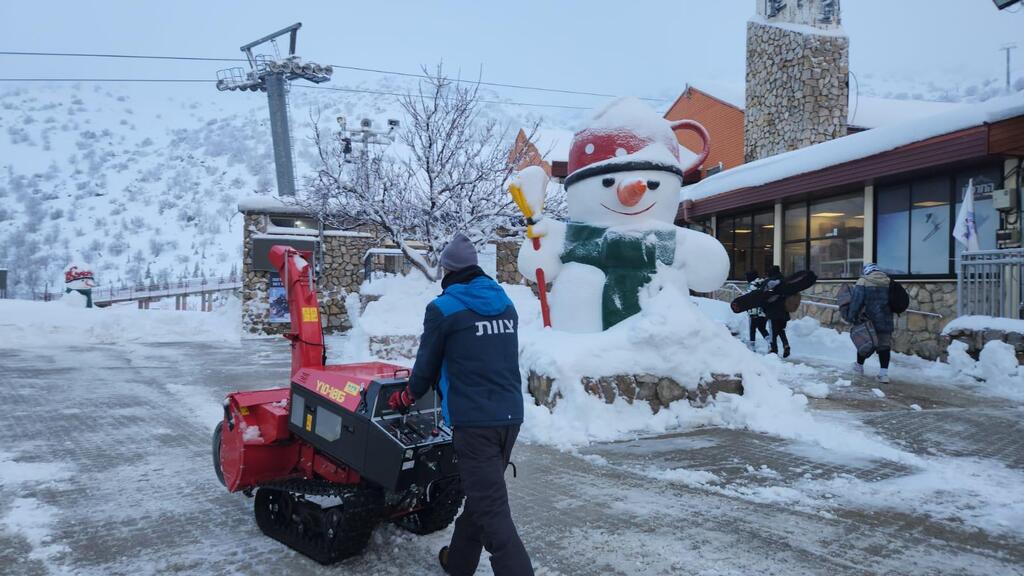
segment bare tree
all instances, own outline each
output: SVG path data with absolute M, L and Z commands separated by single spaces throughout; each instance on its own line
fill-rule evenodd
M 516 149 L 508 127 L 493 119 L 484 119 L 479 112 L 479 85 L 456 82 L 446 76 L 440 65 L 433 71 L 424 68 L 425 77 L 417 93 L 400 98 L 406 119 L 394 145 L 352 149 L 353 143 L 346 140 L 341 133 L 325 134 L 314 117 L 312 140 L 318 150 L 320 167 L 297 201 L 307 210 L 330 225 L 346 228 L 356 221 L 380 232 L 395 244 L 420 272 L 432 280 L 437 278 L 439 255 L 455 232 L 463 232 L 479 246 L 493 238 L 496 228 L 512 226 L 520 215 L 505 188 L 526 150 Z

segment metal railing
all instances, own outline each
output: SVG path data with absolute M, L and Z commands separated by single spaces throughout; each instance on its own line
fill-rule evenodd
M 801 300 L 800 305 L 804 306 L 835 309 L 839 308 L 837 298 L 818 294 L 813 294 L 801 293 Z M 707 297 L 728 302 L 739 295 L 746 294 L 745 290 L 735 283 L 730 282 L 712 292 L 706 294 Z M 943 318 L 942 314 L 914 309 L 907 309 L 905 313 L 937 318 Z
M 217 278 L 196 278 L 164 283 L 145 284 L 124 287 L 106 286 L 98 286 L 92 289 L 93 303 L 98 306 L 102 306 L 120 302 L 128 302 L 138 300 L 149 300 L 173 296 L 196 294 L 202 293 L 239 290 L 241 283 L 236 277 L 219 277 Z M 60 298 L 64 295 L 64 291 L 48 290 L 38 292 L 32 292 L 32 299 L 48 301 Z
M 978 315 L 1009 318 L 1024 318 L 1024 247 L 1014 249 L 988 250 L 962 253 L 958 263 L 957 306 L 958 315 Z

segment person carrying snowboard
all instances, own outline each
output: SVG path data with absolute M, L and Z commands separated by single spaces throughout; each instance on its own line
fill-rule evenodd
M 439 560 L 446 573 L 457 576 L 467 576 L 475 574 L 483 548 L 490 552 L 490 562 L 495 576 L 533 576 L 532 563 L 513 523 L 504 476 L 524 415 L 518 355 L 518 317 L 515 307 L 501 287 L 478 266 L 475 248 L 466 236 L 460 233 L 455 235 L 439 257 L 444 273 L 441 294 L 427 306 L 419 349 L 407 388 L 392 395 L 388 403 L 394 410 L 407 411 L 417 399 L 436 387 L 441 396 L 443 417 L 453 430 L 453 443 L 462 485 L 466 497 L 464 510 L 456 521 L 450 544 L 439 551 Z
M 761 307 L 755 307 L 748 310 L 749 328 L 749 339 L 752 347 L 756 346 L 756 334 L 760 333 L 762 337 L 767 339 L 768 335 L 767 324 L 767 319 Z M 751 270 L 746 273 L 747 289 L 744 293 L 748 294 L 763 289 L 766 279 L 759 277 L 757 270 Z
M 778 354 L 778 340 L 781 339 L 783 346 L 783 358 L 790 356 L 791 350 L 786 331 L 786 327 L 791 315 L 786 307 L 786 297 L 779 294 L 773 294 L 766 299 L 762 307 L 769 322 L 771 335 L 770 346 L 770 353 Z M 783 284 L 784 280 L 780 267 L 776 265 L 771 268 L 765 287 L 766 292 L 771 292 Z
M 863 267 L 861 276 L 854 286 L 848 311 L 848 320 L 855 325 L 869 320 L 873 325 L 877 340 L 875 347 L 881 367 L 877 378 L 879 382 L 886 383 L 890 381 L 888 371 L 891 355 L 892 334 L 894 330 L 893 312 L 890 306 L 890 278 L 873 263 L 866 263 Z M 863 375 L 864 371 L 864 362 L 871 354 L 863 355 L 858 352 L 854 366 L 855 373 Z

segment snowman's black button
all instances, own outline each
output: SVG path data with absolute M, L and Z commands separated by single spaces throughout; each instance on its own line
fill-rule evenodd
M 615 183 L 615 179 L 612 177 L 607 177 L 602 180 L 603 187 L 608 187 L 608 188 L 612 187 Z
M 648 180 L 647 183 L 647 188 L 650 190 L 656 190 L 660 185 L 660 181 L 654 180 Z

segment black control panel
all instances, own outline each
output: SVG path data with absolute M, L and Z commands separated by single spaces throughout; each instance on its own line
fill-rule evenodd
M 440 402 L 432 395 L 419 399 L 405 415 L 389 408 L 388 397 L 406 387 L 407 379 L 374 380 L 363 393 L 358 409 L 351 412 L 293 383 L 291 409 L 294 417 L 301 410 L 300 417 L 290 418 L 290 430 L 332 458 L 352 468 L 364 477 L 388 490 L 403 491 L 414 485 L 424 487 L 436 480 L 457 474 L 451 431 L 442 421 Z

